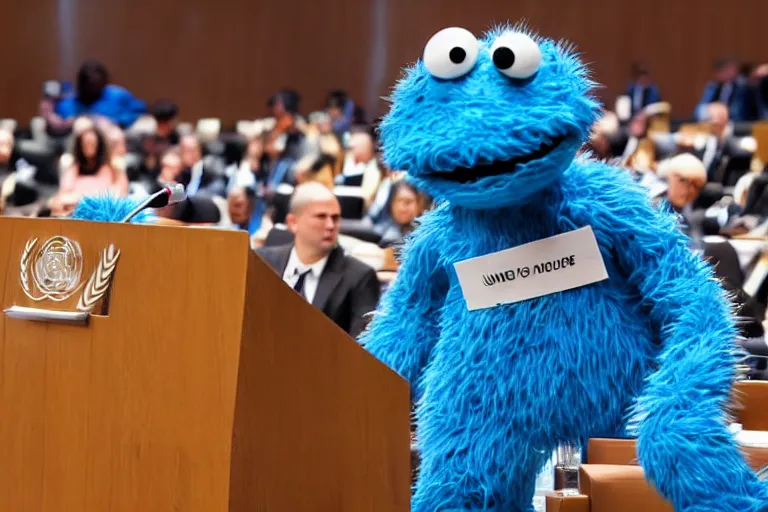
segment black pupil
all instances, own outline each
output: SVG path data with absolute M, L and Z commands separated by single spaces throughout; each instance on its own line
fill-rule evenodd
M 493 56 L 493 61 L 496 67 L 500 69 L 505 70 L 509 68 L 514 64 L 515 60 L 515 56 L 514 52 L 510 49 L 506 47 L 499 47 L 494 51 Z
M 465 60 L 466 56 L 466 52 L 463 48 L 455 47 L 450 50 L 449 57 L 451 61 L 455 64 L 460 64 Z

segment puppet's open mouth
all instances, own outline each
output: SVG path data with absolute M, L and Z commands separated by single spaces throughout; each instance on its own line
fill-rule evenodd
M 476 181 L 481 178 L 512 173 L 516 170 L 517 165 L 526 163 L 544 158 L 560 145 L 563 141 L 567 139 L 567 135 L 563 135 L 555 138 L 549 143 L 542 143 L 536 151 L 507 160 L 494 161 L 489 163 L 482 163 L 470 168 L 464 167 L 458 167 L 451 171 L 443 172 L 434 172 L 427 175 L 431 178 L 434 178 L 462 183 L 467 183 Z

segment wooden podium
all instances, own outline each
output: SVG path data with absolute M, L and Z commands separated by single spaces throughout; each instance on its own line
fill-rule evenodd
M 11 512 L 195 512 L 408 511 L 410 495 L 409 392 L 407 383 L 361 348 L 355 341 L 297 295 L 251 250 L 245 232 L 58 220 L 0 218 L 0 310 L 0 433 L 0 510 Z

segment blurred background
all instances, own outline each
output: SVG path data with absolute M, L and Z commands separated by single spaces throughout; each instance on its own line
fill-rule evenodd
M 694 249 L 712 261 L 723 284 L 735 295 L 744 338 L 764 340 L 768 289 L 768 55 L 761 43 L 768 11 L 767 0 L 515 0 L 334 0 L 293 2 L 273 0 L 0 0 L 0 214 L 43 217 L 70 216 L 83 198 L 104 193 L 140 200 L 173 182 L 185 185 L 188 200 L 156 212 L 162 222 L 180 225 L 200 225 L 249 231 L 253 248 L 291 244 L 295 235 L 285 226 L 291 198 L 296 186 L 316 180 L 334 192 L 341 206 L 338 246 L 375 269 L 384 289 L 397 270 L 397 249 L 434 202 L 383 162 L 375 128 L 387 108 L 386 97 L 405 67 L 419 58 L 428 39 L 442 28 L 459 25 L 479 35 L 496 24 L 524 20 L 542 35 L 575 43 L 600 86 L 596 93 L 606 106 L 583 150 L 625 169 L 647 188 L 651 200 L 675 209 Z M 755 369 L 768 378 L 765 355 Z
M 265 99 L 276 90 L 288 86 L 301 92 L 304 109 L 322 109 L 328 90 L 343 87 L 373 118 L 384 113 L 386 106 L 379 98 L 385 96 L 405 65 L 418 58 L 428 38 L 441 28 L 457 24 L 479 34 L 492 23 L 525 18 L 545 36 L 571 39 L 580 49 L 604 88 L 599 95 L 608 103 L 625 90 L 633 62 L 642 61 L 650 70 L 677 117 L 689 116 L 716 59 L 732 55 L 749 64 L 767 60 L 760 42 L 768 12 L 768 2 L 761 0 L 646 0 L 641 2 L 604 0 L 336 0 L 294 2 L 271 0 L 34 0 L 0 0 L 0 36 L 2 43 L 0 66 L 5 79 L 0 82 L 0 112 L 3 117 L 25 120 L 36 114 L 42 82 L 51 79 L 72 79 L 83 59 L 98 59 L 108 67 L 114 81 L 146 101 L 172 96 L 186 119 L 217 116 L 227 123 L 263 116 Z

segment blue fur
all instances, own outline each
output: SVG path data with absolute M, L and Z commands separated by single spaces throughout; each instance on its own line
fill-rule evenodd
M 691 252 L 673 214 L 655 209 L 627 172 L 575 155 L 596 115 L 597 104 L 588 96 L 592 85 L 584 69 L 566 47 L 542 39 L 543 64 L 535 78 L 522 84 L 502 76 L 491 64 L 487 50 L 502 28 L 485 37 L 477 65 L 469 75 L 453 81 L 432 79 L 422 63 L 417 63 L 397 86 L 391 111 L 381 125 L 386 160 L 394 168 L 407 170 L 411 179 L 442 203 L 425 216 L 404 247 L 398 275 L 359 342 L 410 382 L 417 408 L 422 464 L 412 503 L 412 512 L 433 512 L 452 509 L 530 511 L 536 475 L 553 449 L 560 443 L 584 444 L 590 437 L 621 437 L 637 433 L 639 458 L 650 482 L 681 512 L 756 512 L 768 507 L 768 490 L 748 467 L 726 429 L 724 407 L 736 374 L 735 330 L 728 300 L 708 267 Z M 452 264 L 586 226 L 592 226 L 609 275 L 609 280 L 527 301 L 469 312 Z M 570 133 L 574 139 L 544 158 L 512 173 L 462 184 L 434 178 L 433 173 L 527 153 L 554 134 Z
M 141 202 L 126 198 L 119 198 L 107 193 L 94 196 L 87 196 L 82 198 L 73 212 L 71 216 L 74 219 L 105 222 L 118 222 L 131 212 Z M 132 219 L 130 223 L 150 223 L 154 221 L 154 216 L 145 210 L 141 212 Z

